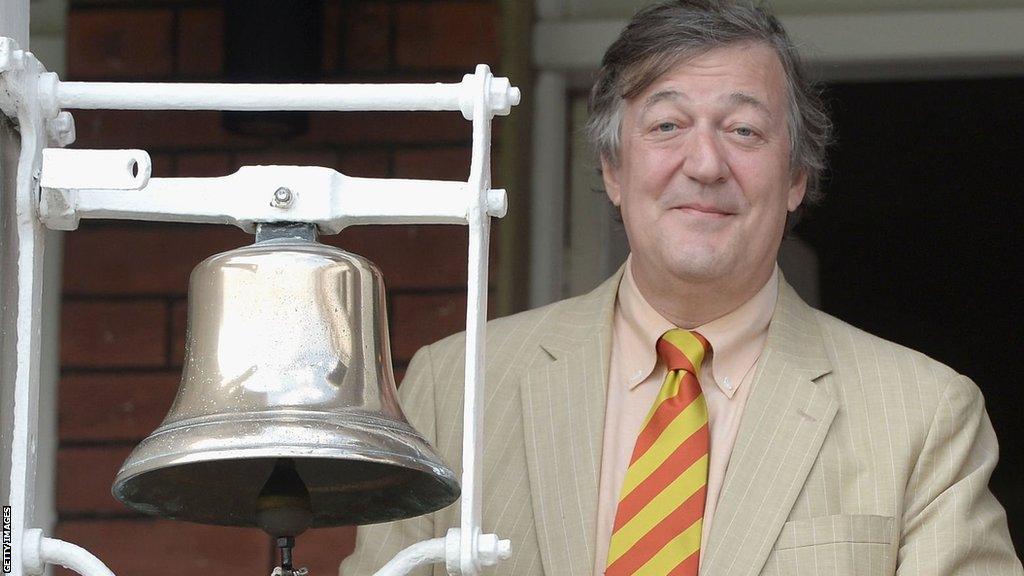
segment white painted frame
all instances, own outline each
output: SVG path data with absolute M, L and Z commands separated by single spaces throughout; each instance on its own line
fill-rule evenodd
M 12 387 L 10 448 L 3 446 L 3 497 L 12 514 L 4 517 L 5 575 L 41 574 L 48 564 L 62 564 L 86 576 L 113 576 L 103 563 L 83 548 L 45 536 L 33 518 L 39 412 L 41 293 L 45 225 L 53 229 L 74 230 L 82 217 L 232 224 L 250 231 L 257 222 L 311 222 L 327 233 L 355 224 L 455 223 L 469 226 L 461 523 L 444 537 L 413 544 L 376 573 L 380 576 L 400 575 L 426 563 L 444 562 L 449 574 L 471 576 L 511 555 L 511 542 L 482 532 L 483 390 L 490 218 L 505 215 L 505 191 L 491 189 L 491 123 L 494 115 L 507 115 L 521 98 L 506 78 L 495 78 L 484 64 L 458 84 L 343 85 L 254 85 L 62 82 L 11 37 L 0 37 L 0 109 L 17 124 L 21 142 L 14 185 L 3 188 L 4 264 L 3 276 L 5 308 L 11 311 L 3 329 L 17 333 L 4 339 L 5 392 Z M 438 110 L 461 111 L 474 130 L 468 182 L 350 178 L 328 168 L 287 166 L 247 167 L 228 177 L 150 179 L 150 156 L 143 150 L 60 150 L 75 139 L 73 116 L 62 108 L 209 110 L 305 110 L 354 111 Z M 197 201 L 195 192 L 219 192 L 205 195 L 224 199 Z M 22 3 L 19 22 L 27 25 L 28 7 Z M 252 193 L 268 185 L 275 188 L 262 195 Z M 3 126 L 4 146 L 11 131 Z

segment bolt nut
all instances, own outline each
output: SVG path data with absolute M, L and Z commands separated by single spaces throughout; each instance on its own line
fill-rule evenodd
M 272 204 L 274 207 L 283 208 L 289 207 L 293 202 L 294 197 L 292 191 L 285 187 L 280 187 L 274 192 Z
M 481 534 L 478 538 L 478 548 L 480 563 L 484 566 L 494 566 L 501 560 L 505 560 L 511 557 L 511 544 L 510 540 L 500 540 L 496 534 Z
M 487 215 L 492 217 L 501 218 L 507 214 L 508 208 L 507 194 L 505 189 L 492 189 L 487 192 L 487 207 L 486 211 Z
M 76 135 L 74 120 L 71 114 L 66 111 L 61 111 L 57 116 L 47 121 L 48 134 L 50 138 L 57 147 L 64 147 L 71 144 L 75 141 Z

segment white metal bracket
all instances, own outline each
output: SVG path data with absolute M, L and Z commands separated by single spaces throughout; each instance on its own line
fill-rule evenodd
M 392 223 L 415 224 L 466 224 L 475 193 L 464 181 L 382 179 L 349 177 L 329 168 L 301 166 L 247 166 L 228 176 L 207 178 L 150 178 L 150 156 L 143 150 L 85 150 L 45 149 L 40 177 L 40 217 L 48 228 L 63 230 L 76 230 L 81 218 L 95 218 L 230 224 L 252 233 L 257 222 L 303 222 L 316 224 L 321 233 L 333 234 L 352 224 Z M 486 194 L 486 213 L 492 217 L 502 217 L 507 211 L 506 191 L 487 189 Z

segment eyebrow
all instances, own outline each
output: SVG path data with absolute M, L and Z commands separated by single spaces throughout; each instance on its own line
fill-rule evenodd
M 650 95 L 645 101 L 643 107 L 645 111 L 661 101 L 670 100 L 680 100 L 684 101 L 689 99 L 686 94 L 675 90 L 661 90 Z
M 733 92 L 725 99 L 731 104 L 739 106 L 747 106 L 752 107 L 762 112 L 771 120 L 773 119 L 773 114 L 767 105 L 755 96 L 742 92 Z
M 760 99 L 750 94 L 743 92 L 733 92 L 723 98 L 727 103 L 734 106 L 744 106 L 756 109 L 766 115 L 771 120 L 775 119 L 768 106 Z M 658 103 L 666 100 L 681 101 L 686 101 L 690 99 L 685 93 L 677 90 L 663 90 L 651 94 L 645 101 L 643 107 L 645 111 Z

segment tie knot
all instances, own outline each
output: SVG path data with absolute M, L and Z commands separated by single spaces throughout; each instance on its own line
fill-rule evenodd
M 697 376 L 704 358 L 711 349 L 710 343 L 698 332 L 679 329 L 673 329 L 666 332 L 658 341 L 656 346 L 659 357 L 663 360 L 670 371 L 677 370 L 685 370 Z

